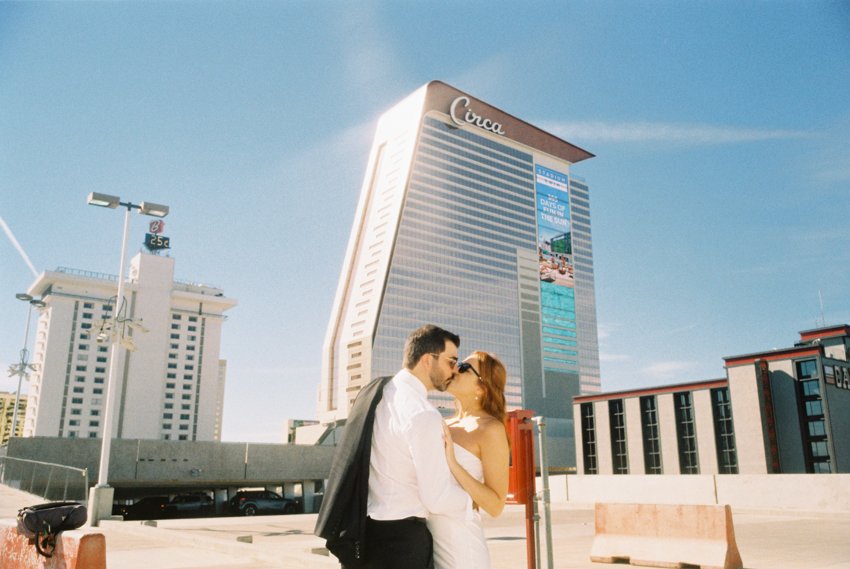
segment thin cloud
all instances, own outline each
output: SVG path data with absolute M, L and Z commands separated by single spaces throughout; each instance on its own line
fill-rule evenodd
M 545 124 L 543 128 L 567 139 L 577 139 L 599 142 L 671 142 L 704 145 L 753 142 L 769 140 L 781 140 L 813 137 L 813 133 L 805 131 L 774 129 L 759 129 L 693 124 L 654 123 L 650 122 L 615 123 L 583 121 L 575 122 L 558 122 Z
M 606 362 L 627 361 L 631 360 L 631 356 L 624 354 L 612 354 L 599 351 L 599 358 L 601 362 Z
M 1 215 L 0 218 L 0 225 L 10 241 L 30 270 L 35 278 L 39 276 L 38 272 L 22 247 Z
M 652 364 L 642 369 L 642 371 L 650 375 L 665 378 L 670 378 L 682 374 L 696 366 L 695 362 L 673 361 L 661 361 Z

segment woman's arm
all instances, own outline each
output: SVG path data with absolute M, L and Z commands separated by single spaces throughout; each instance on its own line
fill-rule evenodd
M 475 503 L 493 517 L 499 516 L 503 510 L 507 493 L 508 485 L 509 450 L 504 425 L 494 420 L 480 427 L 481 432 L 478 442 L 481 453 L 484 477 L 484 483 L 480 482 L 468 473 L 457 461 L 454 455 L 449 427 L 445 427 L 446 435 L 446 455 L 450 470 L 461 486 L 471 497 Z

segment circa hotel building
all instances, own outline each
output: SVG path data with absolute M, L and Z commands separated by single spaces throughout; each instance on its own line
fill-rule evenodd
M 507 397 L 509 409 L 526 408 L 546 417 L 550 463 L 556 467 L 575 467 L 572 414 L 572 397 L 600 391 L 600 385 L 588 186 L 571 172 L 572 165 L 594 155 L 441 82 L 431 81 L 380 117 L 324 343 L 318 417 L 326 425 L 344 419 L 359 389 L 375 377 L 394 374 L 401 367 L 403 344 L 408 333 L 426 322 L 438 325 L 461 335 L 460 357 L 478 349 L 492 352 L 505 363 L 508 373 Z M 452 409 L 451 396 L 432 394 L 434 404 Z

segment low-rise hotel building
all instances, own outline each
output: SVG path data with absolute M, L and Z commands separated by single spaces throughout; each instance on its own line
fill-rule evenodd
M 115 334 L 134 350 L 119 349 L 116 402 L 113 438 L 207 441 L 220 441 L 226 363 L 219 358 L 224 312 L 236 305 L 236 301 L 224 296 L 222 290 L 212 286 L 174 281 L 174 258 L 141 253 L 132 258 L 123 301 L 116 301 L 117 277 L 66 268 L 43 272 L 27 292 L 47 303 L 38 320 L 32 358 L 38 369 L 32 375 L 23 436 L 98 438 L 102 435 L 110 357 L 110 334 Z M 120 322 L 116 331 L 111 329 L 113 313 L 117 310 Z
M 727 377 L 690 383 L 574 397 L 574 404 L 577 469 L 578 474 L 760 474 L 783 473 L 850 473 L 850 325 L 838 325 L 800 332 L 800 340 L 792 347 L 724 358 Z

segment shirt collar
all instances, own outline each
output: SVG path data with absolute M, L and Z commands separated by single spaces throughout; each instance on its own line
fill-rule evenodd
M 427 390 L 420 380 L 406 368 L 403 368 L 395 377 L 403 384 L 415 390 L 418 395 L 427 399 Z

